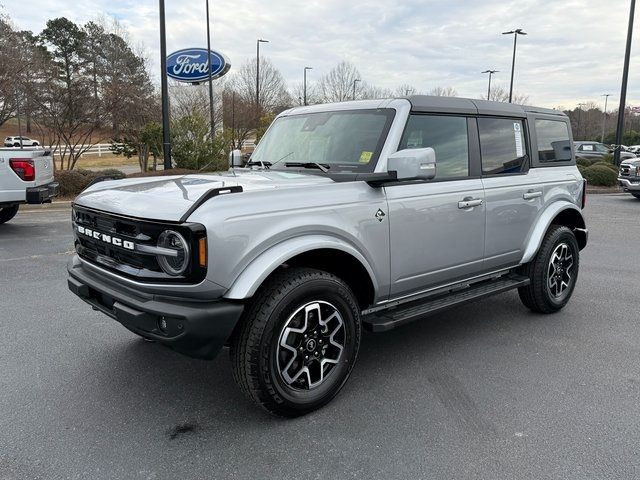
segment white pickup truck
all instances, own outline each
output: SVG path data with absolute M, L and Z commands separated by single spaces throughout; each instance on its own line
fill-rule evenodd
M 32 148 L 25 149 L 11 148 L 0 148 L 0 225 L 10 220 L 17 214 L 20 204 L 38 204 L 50 202 L 58 193 L 59 186 L 54 180 L 54 169 L 52 156 L 48 150 Z

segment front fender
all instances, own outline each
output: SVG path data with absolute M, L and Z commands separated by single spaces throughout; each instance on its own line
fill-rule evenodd
M 549 205 L 538 218 L 536 224 L 531 231 L 529 235 L 523 257 L 520 263 L 525 264 L 531 261 L 539 250 L 545 235 L 552 222 L 557 215 L 566 210 L 574 210 L 582 219 L 582 211 L 574 204 L 567 201 L 559 201 Z M 584 226 L 584 218 L 582 222 Z
M 341 251 L 349 254 L 358 260 L 368 272 L 375 290 L 375 297 L 378 297 L 378 283 L 370 265 L 362 254 L 353 246 L 341 239 L 325 235 L 308 235 L 289 239 L 273 246 L 262 253 L 247 266 L 238 277 L 223 297 L 229 299 L 240 300 L 252 297 L 267 277 L 281 265 L 295 256 L 309 251 L 321 249 L 332 249 Z

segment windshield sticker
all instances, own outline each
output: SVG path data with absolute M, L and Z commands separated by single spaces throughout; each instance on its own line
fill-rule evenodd
M 517 157 L 521 157 L 524 156 L 523 142 L 522 137 L 521 124 L 519 123 L 514 123 L 514 129 L 515 141 L 516 153 Z
M 363 151 L 361 154 L 359 161 L 360 162 L 358 163 L 367 164 L 370 162 L 373 155 L 373 152 L 367 151 Z

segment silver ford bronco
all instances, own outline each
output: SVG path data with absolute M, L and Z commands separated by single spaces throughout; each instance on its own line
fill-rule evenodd
M 585 202 L 585 183 L 576 167 L 569 119 L 559 111 L 458 98 L 415 96 L 409 98 L 356 102 L 295 108 L 278 115 L 246 165 L 224 173 L 107 181 L 93 185 L 76 198 L 73 214 L 76 254 L 69 263 L 69 287 L 75 294 L 137 334 L 194 357 L 212 359 L 225 344 L 229 346 L 235 380 L 249 399 L 275 415 L 300 416 L 328 403 L 346 382 L 357 358 L 363 328 L 380 333 L 453 306 L 516 288 L 526 308 L 544 314 L 556 313 L 567 304 L 577 283 L 580 250 L 587 245 L 588 234 L 581 211 Z

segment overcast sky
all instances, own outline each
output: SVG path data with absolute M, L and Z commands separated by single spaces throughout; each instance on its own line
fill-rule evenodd
M 315 67 L 308 79 L 318 78 L 342 59 L 354 62 L 367 82 L 391 89 L 405 82 L 425 91 L 437 86 L 456 88 L 460 96 L 477 97 L 486 92 L 486 76 L 479 73 L 487 69 L 499 70 L 494 82 L 508 89 L 513 37 L 501 36 L 502 31 L 522 28 L 530 35 L 519 37 L 515 91 L 530 96 L 530 103 L 541 106 L 573 108 L 578 102 L 601 101 L 601 94 L 612 93 L 612 104 L 618 104 L 630 0 L 400 0 L 393 2 L 386 0 L 211 0 L 213 48 L 225 54 L 236 67 L 255 54 L 255 41 L 258 37 L 270 40 L 261 50 L 281 71 L 289 83 L 301 82 L 304 65 Z M 0 0 L 17 27 L 39 33 L 47 20 L 61 15 L 81 24 L 101 14 L 117 17 L 128 29 L 134 42 L 144 45 L 155 72 L 159 69 L 158 1 L 148 0 L 32 0 L 27 4 L 17 0 Z M 166 0 L 168 51 L 194 46 L 206 46 L 205 0 Z M 631 60 L 629 104 L 640 105 L 640 49 L 634 48 Z

